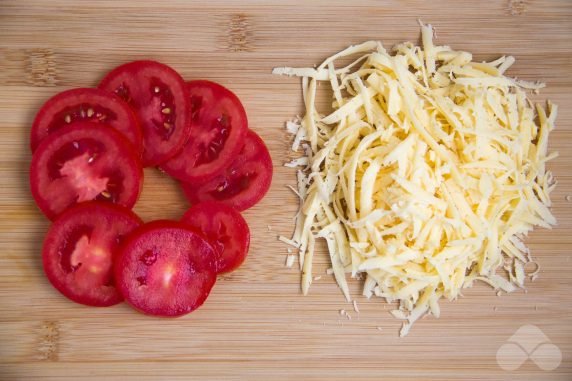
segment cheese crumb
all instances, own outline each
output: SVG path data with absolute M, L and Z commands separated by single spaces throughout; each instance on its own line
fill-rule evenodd
M 357 305 L 357 301 L 355 300 L 353 300 L 353 307 L 355 312 L 359 314 L 360 312 L 360 311 Z
M 303 293 L 307 293 L 311 282 L 315 238 L 324 238 L 332 265 L 327 274 L 333 274 L 345 298 L 351 301 L 346 274 L 356 278 L 365 275 L 363 294 L 367 297 L 377 296 L 388 302 L 399 302 L 399 308 L 391 313 L 404 321 L 400 335 L 405 336 L 417 320 L 428 314 L 440 317 L 439 301 L 443 298 L 454 300 L 477 280 L 487 283 L 500 294 L 524 287 L 526 264 L 532 261 L 531 253 L 522 241 L 537 225 L 549 229 L 557 223 L 551 212 L 550 196 L 556 182 L 545 164 L 558 155 L 548 153 L 548 136 L 555 126 L 558 107 L 548 101 L 547 108 L 529 102 L 526 91 L 543 88 L 544 84 L 511 78 L 503 75 L 516 60 L 509 55 L 490 62 L 473 62 L 472 54 L 433 44 L 434 28 L 421 24 L 422 47 L 409 42 L 398 44 L 390 53 L 380 42 L 370 41 L 350 47 L 334 55 L 315 68 L 276 68 L 272 73 L 301 77 L 306 114 L 285 127 L 294 137 L 293 152 L 303 148 L 305 154 L 288 165 L 297 168 L 297 187 L 291 187 L 301 200 L 292 239 L 280 237 L 281 241 L 299 249 Z M 322 112 L 316 109 L 317 88 L 322 81 L 332 87 L 333 112 Z M 339 67 L 339 60 L 352 55 L 360 57 L 348 65 Z M 508 279 L 499 275 L 506 263 Z
M 294 241 L 287 238 L 283 236 L 279 236 L 278 239 L 280 241 L 291 246 L 296 247 L 294 248 L 299 248 L 300 246 L 300 244 L 295 242 Z
M 342 309 L 340 311 L 339 309 L 339 314 L 342 316 L 346 317 L 346 319 L 350 320 L 352 319 L 351 316 L 346 310 Z
M 291 268 L 293 265 L 295 261 L 296 257 L 295 255 L 287 255 L 286 257 L 286 261 L 285 266 L 289 268 Z

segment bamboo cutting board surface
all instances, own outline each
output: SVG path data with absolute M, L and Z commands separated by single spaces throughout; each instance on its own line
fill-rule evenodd
M 293 1 L 224 0 L 214 3 L 187 1 L 53 1 L 1 0 L 0 9 L 0 380 L 130 380 L 407 379 L 572 380 L 572 53 L 572 2 L 564 0 L 434 1 Z M 443 302 L 441 319 L 427 318 L 417 323 L 408 337 L 398 338 L 400 323 L 387 312 L 393 307 L 360 296 L 361 283 L 353 280 L 351 289 L 361 311 L 358 315 L 344 299 L 331 277 L 326 275 L 325 251 L 318 259 L 317 276 L 308 297 L 300 296 L 298 270 L 285 268 L 286 247 L 277 241 L 276 234 L 291 235 L 297 199 L 285 186 L 295 182 L 294 172 L 281 165 L 291 156 L 283 121 L 303 112 L 299 81 L 269 74 L 274 66 L 310 66 L 351 44 L 377 38 L 389 47 L 398 42 L 419 39 L 418 18 L 437 27 L 438 43 L 473 52 L 477 59 L 491 59 L 503 54 L 515 55 L 517 63 L 508 73 L 523 79 L 547 81 L 548 86 L 536 99 L 551 99 L 561 107 L 550 147 L 561 155 L 549 165 L 560 183 L 553 194 L 554 212 L 560 224 L 554 230 L 536 230 L 527 241 L 541 267 L 540 277 L 523 291 L 497 298 L 489 287 L 478 285 L 455 303 Z M 48 97 L 67 88 L 94 86 L 109 69 L 127 61 L 144 58 L 155 59 L 173 66 L 187 79 L 211 79 L 226 85 L 238 94 L 247 110 L 251 126 L 268 143 L 274 162 L 275 173 L 271 190 L 264 201 L 244 214 L 252 230 L 252 247 L 247 262 L 238 271 L 220 278 L 205 306 L 187 317 L 171 320 L 143 317 L 124 304 L 103 310 L 73 304 L 53 290 L 42 273 L 40 258 L 41 241 L 49 223 L 37 210 L 28 191 L 27 173 L 30 159 L 27 135 L 36 110 Z M 529 324 L 539 327 L 563 355 L 559 368 L 544 372 L 530 360 L 514 372 L 505 371 L 497 364 L 496 353 L 518 328 Z M 180 217 L 188 205 L 172 180 L 154 170 L 146 170 L 143 194 L 135 209 L 146 220 Z M 339 315 L 339 309 L 350 312 L 351 321 Z

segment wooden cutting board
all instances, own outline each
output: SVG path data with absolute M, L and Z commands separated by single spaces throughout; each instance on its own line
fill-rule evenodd
M 0 11 L 0 380 L 162 380 L 403 379 L 572 380 L 572 2 L 564 0 L 432 1 L 299 1 L 227 0 L 210 3 L 194 1 L 63 1 L 1 0 Z M 295 181 L 294 172 L 281 166 L 290 156 L 284 121 L 303 111 L 298 80 L 270 75 L 274 66 L 309 66 L 351 44 L 370 39 L 381 39 L 386 46 L 419 38 L 418 18 L 437 27 L 437 42 L 473 52 L 477 59 L 491 59 L 503 54 L 513 54 L 518 60 L 509 73 L 524 79 L 546 81 L 548 86 L 536 99 L 551 99 L 561 107 L 550 147 L 561 155 L 549 165 L 560 183 L 552 197 L 558 228 L 537 231 L 527 240 L 541 268 L 540 277 L 525 291 L 499 297 L 480 284 L 455 303 L 443 302 L 441 319 L 427 318 L 417 323 L 408 337 L 398 338 L 399 323 L 387 312 L 393 307 L 360 296 L 361 282 L 352 282 L 352 291 L 361 313 L 357 314 L 343 298 L 331 276 L 325 275 L 326 259 L 322 252 L 317 271 L 323 277 L 312 285 L 310 296 L 300 296 L 298 270 L 285 268 L 286 247 L 277 241 L 277 234 L 291 235 L 297 198 L 285 187 Z M 248 260 L 240 270 L 220 278 L 204 308 L 184 318 L 166 320 L 142 316 L 124 304 L 105 309 L 88 308 L 71 303 L 52 289 L 43 275 L 39 258 L 42 239 L 49 224 L 36 208 L 29 193 L 27 175 L 30 158 L 27 135 L 36 110 L 50 96 L 67 88 L 94 86 L 106 71 L 121 63 L 142 58 L 159 60 L 175 67 L 186 79 L 208 78 L 226 85 L 238 94 L 246 107 L 252 128 L 265 139 L 273 156 L 275 172 L 272 188 L 264 201 L 244 214 L 252 230 L 252 245 Z M 545 372 L 529 359 L 516 371 L 505 371 L 497 362 L 497 351 L 520 328 L 538 327 L 563 355 L 559 368 Z M 146 220 L 180 217 L 188 205 L 174 182 L 155 170 L 146 170 L 145 187 L 135 210 Z M 338 314 L 342 308 L 349 312 L 351 320 Z M 556 358 L 537 359 L 541 365 Z

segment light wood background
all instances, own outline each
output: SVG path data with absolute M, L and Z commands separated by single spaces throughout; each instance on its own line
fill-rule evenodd
M 0 380 L 189 380 L 450 379 L 572 380 L 572 2 L 567 0 L 423 1 L 231 1 L 51 1 L 0 0 Z M 427 318 L 417 323 L 408 337 L 398 338 L 399 323 L 387 312 L 391 307 L 360 296 L 361 282 L 352 282 L 352 290 L 361 311 L 359 315 L 346 303 L 331 277 L 325 275 L 326 257 L 320 257 L 322 279 L 313 283 L 310 296 L 300 296 L 298 270 L 284 268 L 286 249 L 275 237 L 292 233 L 296 199 L 285 186 L 295 182 L 294 172 L 281 166 L 290 156 L 283 122 L 302 111 L 299 81 L 270 75 L 274 66 L 310 66 L 350 44 L 380 38 L 386 46 L 419 37 L 417 18 L 436 26 L 438 42 L 475 53 L 476 59 L 490 59 L 506 53 L 516 56 L 518 62 L 508 73 L 526 79 L 547 81 L 548 87 L 536 99 L 551 99 L 560 106 L 560 114 L 549 146 L 561 154 L 550 166 L 560 183 L 553 196 L 558 228 L 534 232 L 528 242 L 542 268 L 538 281 L 529 284 L 528 291 L 498 297 L 482 284 L 466 292 L 466 298 L 442 304 L 442 319 Z M 245 214 L 252 230 L 252 248 L 244 267 L 219 280 L 205 306 L 187 317 L 169 320 L 141 316 L 124 304 L 103 310 L 73 304 L 53 290 L 43 275 L 39 258 L 42 239 L 49 224 L 36 209 L 28 190 L 28 132 L 36 110 L 49 96 L 70 87 L 94 86 L 108 70 L 121 63 L 140 58 L 156 59 L 173 66 L 187 79 L 212 79 L 229 87 L 242 98 L 253 129 L 266 140 L 275 164 L 274 184 L 265 200 Z M 530 361 L 514 372 L 503 371 L 496 362 L 497 349 L 523 324 L 537 325 L 560 349 L 564 357 L 558 370 L 544 372 Z M 188 205 L 172 180 L 154 170 L 147 170 L 144 191 L 135 209 L 146 220 L 180 217 Z M 352 316 L 351 322 L 337 312 L 345 308 Z

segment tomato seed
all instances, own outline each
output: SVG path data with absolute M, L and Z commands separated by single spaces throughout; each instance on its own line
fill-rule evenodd
M 157 258 L 157 253 L 152 250 L 147 250 L 146 252 L 142 254 L 139 258 L 140 261 L 146 265 L 149 266 L 153 265 L 156 262 Z

